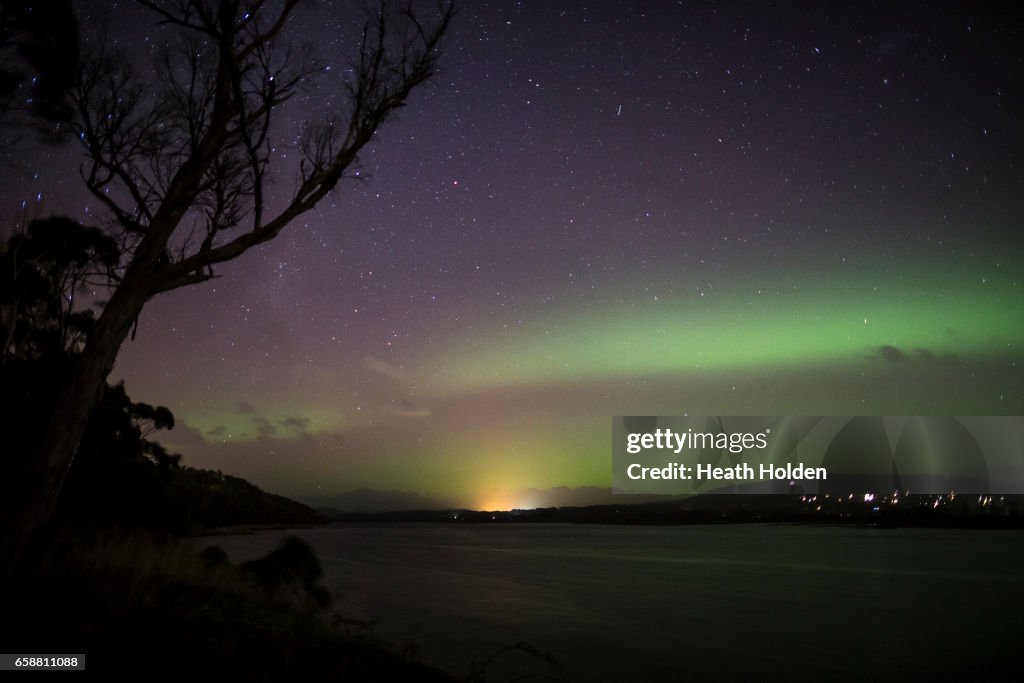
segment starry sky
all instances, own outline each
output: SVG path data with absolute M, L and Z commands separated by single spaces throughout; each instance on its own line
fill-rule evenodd
M 184 463 L 240 475 L 269 490 L 319 503 L 366 508 L 451 505 L 488 509 L 611 501 L 611 416 L 626 414 L 1024 414 L 1024 79 L 1022 22 L 1006 6 L 942 3 L 465 2 L 451 29 L 441 74 L 382 129 L 362 162 L 363 180 L 346 183 L 275 241 L 223 267 L 217 280 L 152 300 L 113 372 L 134 398 L 170 406 L 179 425 L 161 440 L 185 455 Z M 2 202 L 13 216 L 25 205 L 99 224 L 104 216 L 76 177 L 80 151 L 72 145 L 8 151 Z M 352 48 L 353 16 L 322 2 L 296 17 L 295 34 L 310 39 L 331 71 L 278 119 L 280 169 L 286 169 L 302 118 L 324 116 L 341 103 L 344 53 Z M 115 7 L 118 40 L 144 58 L 167 32 L 124 4 Z

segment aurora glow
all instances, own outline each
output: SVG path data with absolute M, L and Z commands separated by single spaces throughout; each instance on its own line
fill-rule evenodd
M 980 357 L 1019 352 L 1024 342 L 1024 310 L 1018 272 L 968 273 L 949 279 L 938 269 L 929 276 L 918 276 L 919 288 L 909 289 L 901 274 L 852 282 L 809 273 L 789 289 L 747 283 L 708 295 L 675 297 L 668 300 L 607 306 L 607 311 L 549 316 L 511 334 L 501 330 L 484 330 L 473 342 L 454 349 L 432 371 L 439 387 L 453 390 L 587 379 L 617 379 L 667 374 L 684 376 L 701 372 L 773 369 L 871 360 L 883 347 L 934 357 Z
M 610 500 L 610 416 L 635 414 L 1024 414 L 1024 126 L 1019 26 L 998 6 L 972 6 L 970 16 L 928 6 L 785 6 L 610 2 L 584 8 L 557 3 L 465 4 L 446 56 L 446 73 L 385 128 L 364 161 L 369 180 L 348 185 L 274 242 L 221 270 L 222 278 L 151 301 L 115 372 L 134 398 L 172 407 L 180 424 L 162 440 L 192 464 L 238 474 L 270 490 L 321 503 L 357 488 L 400 492 L 381 505 L 457 505 L 494 509 Z M 102 207 L 79 186 L 77 149 L 45 148 L 26 156 L 5 152 L 25 180 L 0 189 L 0 206 L 17 207 L 39 194 L 46 209 L 98 222 Z M 333 66 L 350 44 L 332 2 L 304 12 L 301 28 Z M 339 94 L 328 80 L 290 109 L 281 123 L 285 142 L 303 117 L 326 111 Z M 139 20 L 118 35 L 145 54 L 152 29 Z

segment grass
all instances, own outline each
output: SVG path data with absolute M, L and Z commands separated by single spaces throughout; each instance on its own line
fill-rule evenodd
M 287 583 L 273 590 L 255 582 L 237 566 L 200 556 L 189 541 L 141 534 L 65 528 L 52 536 L 45 552 L 4 583 L 2 641 L 6 652 L 41 653 L 85 653 L 87 669 L 96 672 L 132 672 L 162 679 L 180 679 L 183 675 L 220 676 L 257 681 L 295 680 L 308 681 L 449 681 L 450 677 L 403 656 L 362 630 L 350 626 L 317 603 L 306 586 Z

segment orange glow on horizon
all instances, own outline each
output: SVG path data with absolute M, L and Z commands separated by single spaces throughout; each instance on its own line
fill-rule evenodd
M 535 509 L 536 505 L 531 501 L 523 499 L 518 499 L 508 494 L 496 492 L 492 492 L 481 498 L 474 508 L 476 511 L 485 512 L 489 512 L 508 511 L 518 509 Z

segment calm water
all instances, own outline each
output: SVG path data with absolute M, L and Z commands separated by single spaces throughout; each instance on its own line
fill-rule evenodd
M 487 669 L 489 681 L 511 680 L 515 674 L 534 673 L 542 680 L 618 681 L 726 678 L 739 680 L 817 676 L 841 680 L 933 676 L 945 678 L 1020 667 L 1024 632 L 1024 532 L 940 530 L 884 530 L 753 525 L 657 527 L 624 527 L 544 524 L 514 525 L 343 524 L 296 532 L 315 547 L 339 611 L 357 619 L 374 621 L 376 634 L 395 643 L 416 643 L 421 660 L 460 675 L 504 646 L 523 641 L 558 658 L 560 667 L 517 652 L 502 655 Z M 265 532 L 255 535 L 212 538 L 236 561 L 264 555 L 290 532 Z

